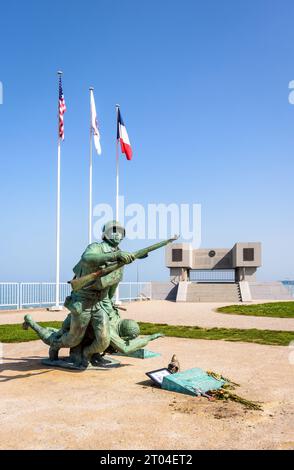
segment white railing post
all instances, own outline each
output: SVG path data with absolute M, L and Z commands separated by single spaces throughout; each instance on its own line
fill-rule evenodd
M 23 305 L 22 306 L 23 296 L 23 283 L 20 283 L 20 291 L 19 300 L 20 298 L 19 303 L 19 308 L 22 309 Z
M 21 309 L 20 308 L 20 285 L 18 282 L 17 287 L 17 310 Z
M 41 308 L 42 306 L 42 283 L 39 283 L 39 304 Z

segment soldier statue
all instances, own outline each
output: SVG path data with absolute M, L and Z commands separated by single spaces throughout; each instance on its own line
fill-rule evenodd
M 70 368 L 87 368 L 89 364 L 93 366 L 106 367 L 111 361 L 102 357 L 106 351 L 116 351 L 127 354 L 142 348 L 150 341 L 162 336 L 160 333 L 139 338 L 140 329 L 138 324 L 133 320 L 121 319 L 118 309 L 113 300 L 118 284 L 122 280 L 123 270 L 123 265 L 131 263 L 136 258 L 134 254 L 119 250 L 119 244 L 125 236 L 125 229 L 116 221 L 110 221 L 103 227 L 102 242 L 89 244 L 77 265 L 73 268 L 74 274 L 73 283 L 100 270 L 106 269 L 107 274 L 100 277 L 76 290 L 72 290 L 71 294 L 66 299 L 64 305 L 70 312 L 59 331 L 53 328 L 43 328 L 35 322 L 30 315 L 25 315 L 24 328 L 31 327 L 46 344 L 50 346 L 48 364 L 66 367 L 66 362 L 59 360 L 58 355 L 60 348 L 70 348 L 70 356 L 68 363 Z M 154 245 L 149 250 L 159 247 Z M 136 257 L 146 257 L 146 254 Z M 112 264 L 114 270 L 110 272 Z M 161 246 L 166 242 L 161 242 Z

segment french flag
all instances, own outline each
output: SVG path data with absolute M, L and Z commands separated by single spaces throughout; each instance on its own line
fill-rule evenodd
M 122 118 L 119 107 L 118 109 L 117 107 L 117 140 L 120 141 L 122 154 L 123 153 L 125 153 L 127 160 L 131 160 L 132 158 L 132 150 L 127 131 Z

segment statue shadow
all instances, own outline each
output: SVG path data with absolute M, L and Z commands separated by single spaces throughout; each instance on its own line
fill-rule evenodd
M 16 359 L 16 358 L 2 357 L 6 362 L 0 364 L 0 383 L 13 380 L 22 379 L 28 378 L 32 376 L 41 375 L 49 373 L 53 371 L 59 371 L 66 372 L 72 374 L 77 374 L 86 373 L 89 371 L 82 369 L 73 369 L 64 367 L 50 366 L 46 365 L 41 362 L 44 358 L 39 356 L 28 356 L 28 357 Z M 24 372 L 24 373 L 13 375 L 6 375 L 5 372 L 10 371 Z M 95 372 L 104 371 L 110 371 L 112 368 L 106 369 L 90 369 L 91 371 L 95 370 Z M 119 364 L 116 368 L 126 367 L 131 366 L 131 364 Z
M 151 379 L 146 379 L 148 380 L 141 381 L 136 383 L 136 385 L 139 385 L 143 387 L 144 388 L 161 388 L 153 382 L 152 381 Z
M 22 379 L 31 377 L 31 376 L 44 374 L 50 372 L 46 366 L 42 365 L 41 362 L 42 358 L 38 356 L 30 356 L 30 357 L 15 359 L 17 358 L 13 358 L 3 357 L 3 360 L 8 361 L 0 364 L 0 382 L 4 382 L 17 379 Z M 12 375 L 5 375 L 5 371 L 13 371 L 24 372 L 28 371 L 28 373 L 19 374 L 11 376 Z

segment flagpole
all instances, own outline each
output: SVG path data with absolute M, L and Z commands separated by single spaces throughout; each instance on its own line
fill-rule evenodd
M 119 145 L 118 138 L 117 136 L 116 143 L 116 219 L 118 222 L 119 218 Z M 119 106 L 117 103 L 116 108 L 116 112 L 117 122 L 118 124 L 118 112 Z
M 93 167 L 92 169 L 93 164 L 92 157 L 93 152 L 92 149 L 93 144 L 92 131 L 91 110 L 91 104 L 90 107 L 90 142 L 89 149 L 90 147 L 89 166 L 89 212 L 88 233 L 88 241 L 90 245 L 92 242 L 92 175 Z M 90 94 L 90 104 L 91 102 L 91 92 L 95 89 L 92 87 L 89 88 Z
M 55 306 L 51 310 L 63 310 L 59 303 L 60 272 L 60 189 L 61 157 L 61 145 L 59 133 L 59 130 L 58 131 L 58 141 L 57 164 L 57 195 L 56 218 L 56 286 L 55 293 L 56 291 Z M 58 71 L 58 79 L 62 75 L 63 71 Z M 58 128 L 59 129 L 59 115 L 58 117 Z
M 61 309 L 59 302 L 59 295 L 60 273 L 60 166 L 61 154 L 60 137 L 58 140 L 58 159 L 57 182 L 57 210 L 56 233 L 56 297 L 55 306 L 56 310 Z
M 119 219 L 119 144 L 118 137 L 117 135 L 116 142 L 116 216 L 115 218 L 117 222 Z M 117 288 L 115 294 L 115 302 L 117 305 L 121 304 L 119 296 L 119 285 L 118 283 Z M 116 108 L 116 115 L 117 127 L 118 125 L 118 112 L 119 106 L 117 103 Z

